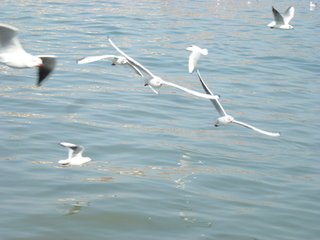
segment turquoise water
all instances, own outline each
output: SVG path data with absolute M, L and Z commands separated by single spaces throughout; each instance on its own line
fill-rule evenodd
M 1 173 L 0 178 L 0 239 L 48 240 L 53 239 L 215 239 L 260 240 L 273 239 L 294 240 L 319 238 L 320 207 L 319 122 L 319 77 L 320 57 L 319 26 L 320 8 L 310 12 L 309 1 L 290 1 L 296 7 L 296 16 L 292 21 L 293 31 L 272 30 L 265 26 L 272 20 L 271 5 L 283 12 L 289 6 L 287 1 L 203 1 L 90 1 L 13 1 L 3 0 L 0 22 L 19 27 L 22 44 L 32 54 L 57 54 L 59 66 L 41 88 L 34 87 L 37 75 L 33 69 L 16 70 L 0 66 Z M 209 87 L 221 96 L 221 102 L 229 113 L 241 120 L 270 131 L 281 131 L 281 138 L 271 138 L 235 125 L 217 128 L 212 125 L 218 116 L 210 101 L 191 97 L 180 91 L 169 87 L 162 87 L 156 96 L 131 69 L 121 66 L 113 66 L 103 61 L 85 65 L 77 65 L 75 60 L 84 56 L 116 53 L 107 40 L 109 35 L 118 46 L 164 79 L 203 92 L 195 75 L 187 74 L 187 62 L 189 53 L 184 49 L 192 43 L 209 49 L 209 55 L 202 58 L 200 63 L 202 75 Z M 67 156 L 66 150 L 57 144 L 62 141 L 85 145 L 84 156 L 90 156 L 95 161 L 81 167 L 61 167 L 56 163 Z

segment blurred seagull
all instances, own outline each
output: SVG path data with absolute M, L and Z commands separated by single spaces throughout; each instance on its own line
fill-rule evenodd
M 291 6 L 281 15 L 272 5 L 272 10 L 274 17 L 274 21 L 273 21 L 267 25 L 267 26 L 271 28 L 288 29 L 293 29 L 293 25 L 292 27 L 289 23 L 294 16 L 294 14 L 295 10 L 293 6 Z
M 188 67 L 189 69 L 189 73 L 193 73 L 194 71 L 197 67 L 197 63 L 200 57 L 200 55 L 208 55 L 208 50 L 206 49 L 202 49 L 199 47 L 195 45 L 192 45 L 189 47 L 185 49 L 192 52 L 191 53 L 189 57 Z
M 311 0 L 309 5 L 310 7 L 310 11 L 312 11 L 319 5 L 317 3 L 313 3 Z
M 75 145 L 75 144 L 65 142 L 61 142 L 60 145 L 64 147 L 68 148 L 68 158 L 69 159 L 61 160 L 57 163 L 64 165 L 81 165 L 88 162 L 92 160 L 88 157 L 82 157 L 82 154 L 84 150 L 84 147 Z
M 114 65 L 128 65 L 132 68 L 133 68 L 135 72 L 139 75 L 143 77 L 143 75 L 141 71 L 127 60 L 125 57 L 113 55 L 102 55 L 100 56 L 91 56 L 82 58 L 78 60 L 77 61 L 78 64 L 84 64 L 94 62 L 101 60 L 108 59 L 106 60 L 111 60 L 113 66 Z
M 23 48 L 17 36 L 18 34 L 18 29 L 12 26 L 4 24 L 0 24 L 0 63 L 8 66 L 14 68 L 27 68 L 38 67 L 38 77 L 37 86 L 41 86 L 43 80 L 52 72 L 55 67 L 56 63 L 56 57 L 52 55 L 48 55 L 34 56 L 26 52 Z
M 235 120 L 232 116 L 227 114 L 223 107 L 218 99 L 211 99 L 211 101 L 218 112 L 220 116 L 216 121 L 214 125 L 216 127 L 223 125 L 226 125 L 230 123 L 234 123 L 240 125 L 258 132 L 262 134 L 274 137 L 276 137 L 280 136 L 280 133 L 276 132 L 270 132 L 259 129 L 251 125 Z M 200 74 L 199 70 L 197 70 L 197 74 L 203 88 L 207 94 L 209 94 L 214 95 L 211 91 L 206 85 Z
M 186 88 L 181 86 L 164 80 L 158 76 L 155 75 L 150 71 L 142 65 L 126 54 L 115 45 L 109 37 L 108 39 L 109 41 L 112 46 L 124 57 L 133 65 L 143 72 L 147 75 L 150 76 L 146 80 L 145 86 L 149 86 L 157 95 L 159 93 L 153 88 L 159 88 L 163 85 L 171 86 L 177 88 L 190 94 L 199 97 L 209 99 L 216 99 L 219 97 L 214 95 L 204 94 Z

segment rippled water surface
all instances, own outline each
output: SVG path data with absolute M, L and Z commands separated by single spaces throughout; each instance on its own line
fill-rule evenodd
M 32 240 L 67 239 L 223 239 L 254 240 L 275 239 L 294 240 L 319 238 L 320 206 L 319 124 L 320 8 L 310 12 L 309 1 L 214 1 L 91 1 L 59 0 L 44 1 L 18 0 L 14 1 L 2 0 L 0 22 L 13 25 L 20 29 L 20 38 L 25 49 L 32 54 L 54 54 L 59 58 L 56 70 L 40 89 L 35 87 L 36 69 L 11 69 L 0 65 L 0 119 L 1 123 L 0 146 L 0 193 L 0 239 L 28 239 Z M 116 53 L 107 40 L 109 35 L 120 48 L 166 80 L 203 92 L 195 74 L 191 75 L 187 70 L 188 52 L 184 49 L 192 44 L 209 49 L 209 55 L 201 59 L 200 66 L 202 75 L 210 88 L 221 96 L 221 101 L 227 111 L 238 119 L 270 131 L 280 131 L 282 135 L 278 138 L 268 137 L 236 125 L 214 128 L 213 123 L 218 116 L 210 101 L 193 97 L 170 87 L 162 87 L 159 95 L 155 95 L 131 69 L 124 66 L 111 66 L 107 60 L 79 66 L 75 60 L 85 56 Z M 58 145 L 62 141 L 82 145 L 86 148 L 84 155 L 92 157 L 95 161 L 81 167 L 60 167 L 56 162 L 67 157 L 67 150 Z M 272 20 L 271 5 L 283 12 L 292 3 L 297 12 L 292 22 L 294 29 L 289 31 L 273 30 L 265 26 Z

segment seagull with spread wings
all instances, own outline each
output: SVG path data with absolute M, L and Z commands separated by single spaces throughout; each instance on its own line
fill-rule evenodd
M 291 6 L 282 14 L 280 14 L 272 5 L 272 10 L 274 18 L 274 21 L 270 22 L 267 26 L 271 28 L 288 29 L 293 29 L 293 26 L 288 23 L 293 19 L 294 15 L 295 10 L 293 6 Z
M 226 125 L 232 123 L 240 125 L 253 130 L 262 134 L 274 137 L 276 137 L 280 136 L 280 132 L 269 132 L 258 128 L 243 122 L 237 120 L 232 116 L 226 113 L 225 109 L 224 109 L 219 100 L 220 99 L 210 99 L 220 116 L 216 121 L 214 125 L 216 127 L 218 127 L 222 125 Z M 212 91 L 208 88 L 206 84 L 202 78 L 200 74 L 200 72 L 197 68 L 197 74 L 203 88 L 207 94 L 209 94 L 213 95 Z
M 59 164 L 64 165 L 81 165 L 90 161 L 92 161 L 92 159 L 88 157 L 83 157 L 82 154 L 84 150 L 84 148 L 83 146 L 79 146 L 74 144 L 65 142 L 61 142 L 60 145 L 67 148 L 68 150 L 68 157 L 67 159 L 58 161 Z

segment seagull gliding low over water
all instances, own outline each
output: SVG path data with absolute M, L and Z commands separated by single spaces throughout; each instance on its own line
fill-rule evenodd
M 259 129 L 251 125 L 238 121 L 233 117 L 230 115 L 228 115 L 222 106 L 219 100 L 220 99 L 211 99 L 211 101 L 216 109 L 220 115 L 220 117 L 216 120 L 215 124 L 215 128 L 221 125 L 226 125 L 230 123 L 234 123 L 245 127 L 253 130 L 262 134 L 274 137 L 276 137 L 280 136 L 280 133 L 276 132 L 270 132 Z M 200 72 L 197 68 L 197 74 L 203 88 L 207 94 L 213 94 L 209 88 L 206 85 L 200 74 Z

